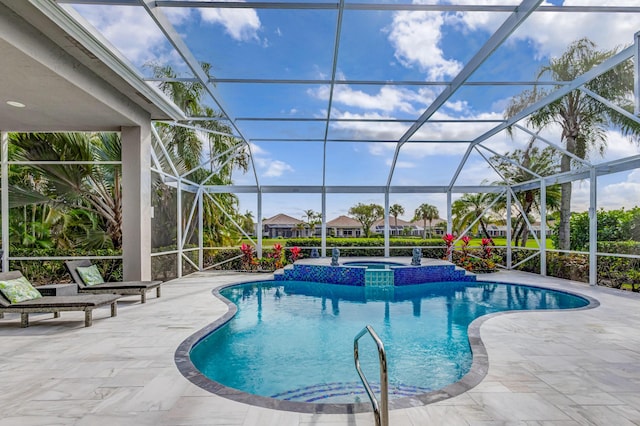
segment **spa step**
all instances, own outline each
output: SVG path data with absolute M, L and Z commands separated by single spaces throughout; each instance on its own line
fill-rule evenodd
M 297 389 L 273 395 L 270 397 L 284 400 L 300 402 L 315 403 L 338 403 L 369 402 L 363 385 L 359 382 L 333 382 L 335 383 L 320 384 Z M 413 396 L 424 393 L 429 392 L 429 388 L 404 385 L 395 385 L 389 384 L 389 399 L 396 398 Z M 379 392 L 379 383 L 371 383 L 372 390 L 377 393 Z

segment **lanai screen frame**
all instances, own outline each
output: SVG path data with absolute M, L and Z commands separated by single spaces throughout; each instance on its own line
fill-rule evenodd
M 193 186 L 176 175 L 179 191 L 195 191 L 201 199 L 207 193 L 255 193 L 257 198 L 257 222 L 262 222 L 262 194 L 273 193 L 289 194 L 306 193 L 322 194 L 322 255 L 326 253 L 326 195 L 334 193 L 372 193 L 385 195 L 385 255 L 389 255 L 389 194 L 411 194 L 443 193 L 447 195 L 448 232 L 451 232 L 451 195 L 457 193 L 478 193 L 503 191 L 504 187 L 482 185 L 476 186 L 458 186 L 456 181 L 471 153 L 485 147 L 482 142 L 513 125 L 526 133 L 534 133 L 519 123 L 536 110 L 574 90 L 580 90 L 640 124 L 638 116 L 628 113 L 583 87 L 587 82 L 623 61 L 634 58 L 636 71 L 636 115 L 640 109 L 638 84 L 640 47 L 638 33 L 634 38 L 634 44 L 572 82 L 467 82 L 474 72 L 534 11 L 640 13 L 640 7 L 614 6 L 541 6 L 542 0 L 523 0 L 519 5 L 509 6 L 468 5 L 379 4 L 353 3 L 293 2 L 289 3 L 267 2 L 216 2 L 121 0 L 117 1 L 95 0 L 31 0 L 32 3 L 44 10 L 66 4 L 92 4 L 138 6 L 143 8 L 180 55 L 195 77 L 189 80 L 201 82 L 234 132 L 232 136 L 245 145 L 253 161 L 249 139 L 243 135 L 241 123 L 245 121 L 258 121 L 283 120 L 271 117 L 233 117 L 215 88 L 216 82 L 240 82 L 262 84 L 284 83 L 291 84 L 327 84 L 330 88 L 326 118 L 289 119 L 293 121 L 317 120 L 325 125 L 325 138 L 317 140 L 323 144 L 322 184 L 315 186 L 287 186 L 261 185 L 252 160 L 255 185 L 243 186 Z M 184 41 L 163 12 L 164 7 L 250 8 L 255 9 L 332 9 L 337 11 L 336 29 L 333 43 L 333 60 L 331 78 L 326 80 L 210 79 Z M 337 78 L 337 63 L 342 27 L 342 17 L 345 10 L 426 11 L 467 11 L 508 12 L 509 16 L 450 82 L 417 81 L 382 81 L 344 80 Z M 339 119 L 331 118 L 334 89 L 340 84 L 413 85 L 444 85 L 444 90 L 397 141 L 386 185 L 378 186 L 334 186 L 326 184 L 326 146 L 333 141 L 328 138 L 328 128 Z M 392 181 L 400 149 L 424 124 L 438 122 L 430 118 L 461 87 L 475 85 L 505 86 L 514 84 L 543 85 L 560 87 L 545 98 L 508 120 L 498 122 L 495 127 L 471 141 L 449 184 L 442 186 L 393 186 Z M 597 239 L 597 176 L 640 168 L 640 155 L 619 160 L 595 165 L 581 159 L 583 167 L 564 174 L 535 178 L 530 181 L 507 187 L 507 199 L 512 198 L 516 192 L 537 188 L 541 190 L 542 217 L 540 223 L 545 224 L 544 188 L 549 185 L 590 178 L 590 251 L 590 284 L 596 284 Z M 541 232 L 541 273 L 545 275 L 545 232 Z M 259 225 L 257 239 L 258 256 L 262 251 L 262 234 Z M 540 138 L 538 139 L 566 154 L 559 144 Z M 182 244 L 178 235 L 178 256 L 182 258 Z M 189 117 L 193 121 L 211 119 L 206 117 Z M 178 275 L 181 275 L 181 262 L 178 262 Z M 62 15 L 55 18 L 63 21 L 67 19 Z M 139 78 L 149 82 L 159 80 Z M 512 246 L 508 237 L 508 252 Z M 200 245 L 200 260 L 204 248 Z M 426 144 L 435 141 L 418 141 Z M 178 205 L 178 217 L 182 208 Z M 512 267 L 507 259 L 507 268 Z M 382 120 L 369 119 L 373 122 Z

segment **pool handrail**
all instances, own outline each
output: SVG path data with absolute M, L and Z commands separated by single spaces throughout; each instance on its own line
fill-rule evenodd
M 373 407 L 376 426 L 389 426 L 388 400 L 388 376 L 386 354 L 383 343 L 377 334 L 371 326 L 367 324 L 354 338 L 354 360 L 356 369 Z M 377 400 L 374 393 L 364 375 L 360 366 L 358 342 L 361 337 L 368 333 L 372 337 L 377 347 L 379 359 L 380 371 L 380 404 Z

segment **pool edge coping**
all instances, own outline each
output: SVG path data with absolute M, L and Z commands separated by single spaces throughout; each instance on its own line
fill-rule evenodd
M 181 342 L 174 354 L 174 361 L 181 374 L 194 385 L 223 398 L 250 405 L 276 410 L 316 414 L 351 414 L 371 412 L 372 408 L 370 403 L 311 403 L 281 400 L 243 392 L 214 381 L 203 375 L 191 361 L 189 354 L 193 347 L 203 339 L 233 318 L 237 311 L 236 305 L 221 295 L 220 291 L 226 288 L 239 285 L 267 281 L 263 278 L 221 285 L 212 289 L 211 294 L 227 305 L 227 312 L 216 320 L 196 332 Z M 489 371 L 489 360 L 488 353 L 480 335 L 480 329 L 486 321 L 504 315 L 516 313 L 535 313 L 541 310 L 511 310 L 484 315 L 473 320 L 468 326 L 467 333 L 472 355 L 472 364 L 468 372 L 458 381 L 438 390 L 409 397 L 405 397 L 389 400 L 389 410 L 403 409 L 426 405 L 459 396 L 480 384 Z M 580 297 L 590 302 L 586 306 L 567 309 L 548 309 L 544 312 L 571 312 L 597 308 L 601 304 L 598 300 L 590 296 L 575 291 L 528 284 L 518 284 L 497 281 L 498 284 L 517 285 L 556 291 Z

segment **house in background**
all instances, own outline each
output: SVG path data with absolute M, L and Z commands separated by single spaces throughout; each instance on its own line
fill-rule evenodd
M 355 219 L 344 215 L 342 215 L 332 220 L 327 222 L 326 226 L 328 235 L 336 237 L 360 237 L 363 233 L 363 228 L 361 223 Z
M 423 228 L 417 223 L 413 223 L 398 218 L 396 227 L 396 219 L 390 216 L 389 221 L 389 232 L 391 236 L 421 236 Z M 380 219 L 372 225 L 372 233 L 377 234 L 384 234 L 384 219 Z
M 489 224 L 486 226 L 489 236 L 493 238 L 498 237 L 507 237 L 507 229 L 506 225 L 501 225 Z M 541 223 L 538 221 L 531 224 L 530 232 L 535 234 L 537 238 L 541 238 Z M 553 235 L 553 221 L 547 225 L 545 235 L 548 238 Z
M 310 235 L 310 231 L 306 223 L 298 219 L 296 219 L 285 214 L 278 214 L 270 218 L 262 220 L 262 234 L 264 238 L 276 238 L 281 237 L 286 238 L 307 237 Z

